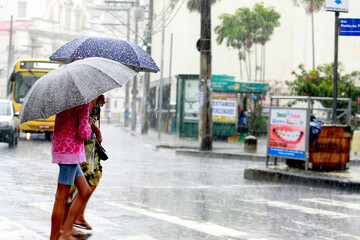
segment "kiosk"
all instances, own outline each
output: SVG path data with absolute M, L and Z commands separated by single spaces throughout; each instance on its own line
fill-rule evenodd
M 269 83 L 241 82 L 235 81 L 235 76 L 219 75 L 213 75 L 211 83 L 212 89 L 212 105 L 213 111 L 212 115 L 213 125 L 213 133 L 214 137 L 222 137 L 235 136 L 237 128 L 237 120 L 238 116 L 236 98 L 238 93 L 266 93 L 269 89 Z M 199 75 L 193 74 L 181 74 L 176 76 L 177 80 L 176 113 L 176 131 L 179 137 L 188 138 L 198 138 L 198 117 L 202 94 L 199 89 Z

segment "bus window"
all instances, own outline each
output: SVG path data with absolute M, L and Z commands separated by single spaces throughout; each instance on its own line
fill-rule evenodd
M 25 72 L 20 72 L 16 73 L 15 80 L 14 96 L 14 100 L 18 103 L 23 103 L 25 99 L 26 95 L 32 86 L 38 79 L 46 74 L 46 72 L 39 72 L 27 71 Z

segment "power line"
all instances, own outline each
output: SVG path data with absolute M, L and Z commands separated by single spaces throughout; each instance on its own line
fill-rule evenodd
M 176 12 L 174 14 L 169 21 L 166 21 L 166 18 L 165 21 L 166 23 L 165 28 L 170 24 L 177 14 L 181 8 L 182 6 L 185 2 L 185 0 L 183 0 L 180 5 Z M 161 31 L 162 31 L 162 26 L 158 27 L 160 28 L 154 30 L 152 33 L 153 34 L 155 34 Z

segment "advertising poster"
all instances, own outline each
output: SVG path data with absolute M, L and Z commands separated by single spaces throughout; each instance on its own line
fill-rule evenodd
M 183 113 L 184 111 L 184 120 L 187 121 L 198 121 L 199 105 L 199 97 L 200 99 L 199 92 L 199 80 L 188 80 L 185 82 L 185 86 L 184 91 L 185 91 L 184 98 Z
M 236 121 L 236 93 L 224 92 L 213 92 L 212 95 L 212 117 L 214 122 L 224 122 L 235 123 Z
M 306 124 L 307 114 L 306 110 L 277 109 L 271 109 L 270 122 L 270 126 L 268 148 L 268 154 L 270 155 L 282 157 L 288 157 L 301 159 L 305 159 L 306 130 Z

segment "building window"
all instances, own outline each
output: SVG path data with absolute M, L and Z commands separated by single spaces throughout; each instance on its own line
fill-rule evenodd
M 26 16 L 26 2 L 24 1 L 19 1 L 18 4 L 18 17 L 21 18 L 25 18 Z
M 70 30 L 71 22 L 71 10 L 70 8 L 66 8 L 65 11 L 65 29 L 66 29 Z
M 75 23 L 75 28 L 76 30 L 80 30 L 81 28 L 80 15 L 78 12 L 76 15 L 75 13 L 74 25 Z

